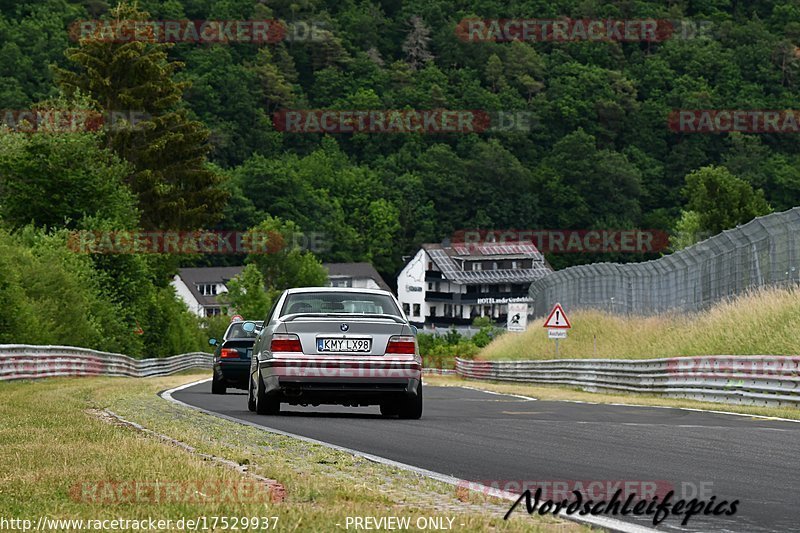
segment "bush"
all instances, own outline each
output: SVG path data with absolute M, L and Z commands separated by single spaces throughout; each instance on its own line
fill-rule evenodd
M 472 358 L 478 353 L 479 349 L 471 339 L 465 339 L 456 329 L 451 329 L 446 333 L 442 335 L 431 333 L 419 333 L 417 336 L 420 352 L 425 367 L 434 368 L 455 368 L 455 357 L 468 358 Z
M 29 227 L 16 234 L 0 230 L 0 259 L 2 275 L 0 286 L 6 307 L 3 314 L 7 316 L 0 331 L 0 341 L 33 344 L 59 344 L 90 347 L 101 350 L 124 351 L 130 347 L 132 332 L 128 332 L 119 307 L 104 297 L 90 259 L 71 252 L 66 248 L 66 232 L 47 234 Z
M 135 357 L 163 357 L 191 351 L 207 350 L 207 339 L 199 327 L 199 322 L 177 298 L 171 286 L 158 287 L 152 281 L 152 272 L 138 257 L 126 256 L 112 270 L 98 269 L 90 256 L 74 253 L 67 246 L 68 231 L 49 232 L 28 226 L 15 233 L 0 229 L 0 299 L 4 304 L 0 325 L 0 342 L 5 343 L 68 345 L 121 353 Z M 144 334 L 137 334 L 138 325 Z

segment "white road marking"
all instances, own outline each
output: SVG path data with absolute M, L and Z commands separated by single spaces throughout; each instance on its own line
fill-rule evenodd
M 513 397 L 523 399 L 527 401 L 537 401 L 538 399 L 532 397 L 514 394 L 497 392 L 478 388 L 460 385 L 456 387 L 490 394 Z
M 648 408 L 682 410 L 694 412 L 719 414 L 778 421 L 787 422 L 800 423 L 800 420 L 762 415 L 731 412 L 718 410 L 669 406 L 620 403 L 610 403 L 573 400 L 556 399 L 552 400 L 543 400 L 535 398 L 528 398 L 534 400 L 593 405 Z M 528 397 L 511 394 L 485 390 L 480 388 L 458 385 L 445 385 L 448 387 L 455 387 L 462 388 L 490 393 L 524 398 Z

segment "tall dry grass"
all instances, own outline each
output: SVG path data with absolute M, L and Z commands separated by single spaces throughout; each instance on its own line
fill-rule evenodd
M 559 358 L 650 358 L 698 355 L 795 355 L 800 353 L 800 289 L 762 289 L 719 303 L 704 312 L 688 314 L 671 313 L 648 317 L 612 315 L 598 310 L 567 311 L 572 325 L 567 339 L 560 341 Z M 533 321 L 526 332 L 518 334 L 510 333 L 504 334 L 481 351 L 477 358 L 498 360 L 545 359 L 555 358 L 554 340 L 549 340 L 541 318 Z

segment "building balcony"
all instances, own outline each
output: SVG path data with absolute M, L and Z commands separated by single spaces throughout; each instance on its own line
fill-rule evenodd
M 442 280 L 443 276 L 441 271 L 426 270 L 425 273 L 425 277 L 426 281 L 431 280 L 435 281 L 438 280 Z
M 472 324 L 473 319 L 469 318 L 468 319 L 462 318 L 439 316 L 434 317 L 425 317 L 425 324 L 429 325 L 433 325 L 437 327 L 447 328 L 452 325 L 459 326 L 466 326 Z
M 431 291 L 427 291 L 425 297 L 427 301 L 444 301 L 449 302 L 454 299 L 454 293 Z

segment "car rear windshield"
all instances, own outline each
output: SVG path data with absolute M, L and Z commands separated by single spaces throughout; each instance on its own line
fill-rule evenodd
M 401 316 L 399 310 L 390 296 L 381 294 L 342 292 L 321 292 L 319 293 L 297 293 L 288 295 L 282 309 L 281 316 L 300 313 L 364 314 L 384 314 Z
M 244 322 L 236 322 L 231 324 L 225 336 L 225 340 L 236 339 L 248 339 L 252 338 L 254 339 L 257 335 L 256 331 L 248 332 L 243 329 Z

